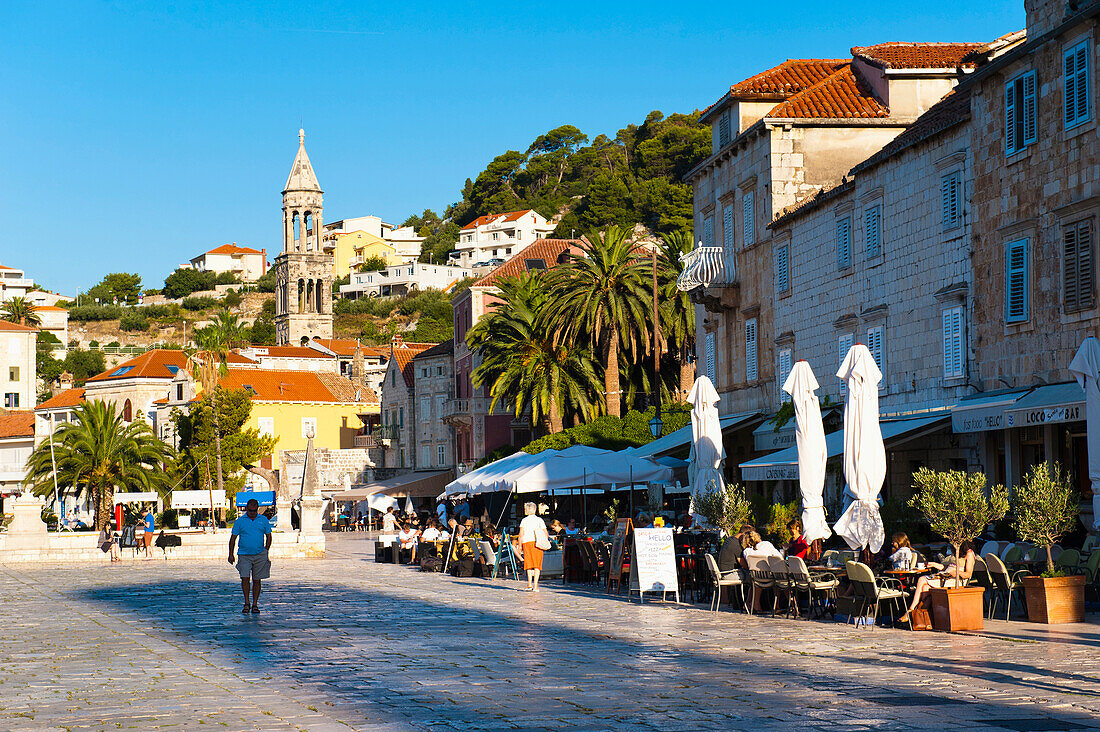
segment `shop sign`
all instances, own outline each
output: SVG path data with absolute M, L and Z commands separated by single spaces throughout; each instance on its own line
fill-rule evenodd
M 1009 425 L 1006 418 L 1006 413 L 1003 407 L 990 407 L 992 408 L 953 411 L 951 418 L 953 433 L 968 433 L 1002 429 Z
M 742 480 L 747 481 L 797 480 L 799 476 L 797 463 L 766 466 L 742 466 Z
M 1022 427 L 1049 424 L 1081 421 L 1085 419 L 1083 413 L 1085 405 L 1081 403 L 1072 404 L 1041 408 L 1018 410 L 1008 413 L 1006 427 Z
M 758 431 L 754 433 L 754 447 L 757 451 L 764 452 L 782 449 L 796 445 L 796 434 L 793 426 L 780 428 L 778 432 L 770 428 L 763 431 Z

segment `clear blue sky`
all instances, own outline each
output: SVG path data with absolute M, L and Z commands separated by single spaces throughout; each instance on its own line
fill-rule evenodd
M 1023 0 L 963 0 L 951 3 L 812 2 L 779 4 L 706 2 L 406 3 L 179 0 L 172 2 L 5 2 L 0 13 L 0 86 L 3 90 L 0 263 L 20 267 L 44 286 L 72 295 L 112 271 L 138 271 L 147 286 L 159 286 L 175 265 L 219 244 L 233 241 L 272 252 L 280 247 L 280 192 L 295 152 L 300 121 L 307 131 L 307 149 L 325 193 L 325 220 L 375 213 L 396 224 L 428 207 L 441 211 L 493 156 L 508 149 L 524 150 L 536 135 L 561 124 L 574 124 L 591 137 L 643 120 L 648 111 L 685 112 L 711 104 L 732 83 L 791 57 L 844 57 L 852 46 L 887 41 L 983 41 L 1023 27 Z

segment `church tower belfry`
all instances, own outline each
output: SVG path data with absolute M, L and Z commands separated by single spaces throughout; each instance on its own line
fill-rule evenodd
M 300 345 L 310 338 L 331 338 L 333 333 L 332 298 L 333 269 L 332 256 L 323 250 L 323 194 L 304 146 L 304 130 L 300 129 L 298 150 L 282 194 L 283 226 L 283 249 L 274 261 L 276 288 L 276 340 L 278 345 Z

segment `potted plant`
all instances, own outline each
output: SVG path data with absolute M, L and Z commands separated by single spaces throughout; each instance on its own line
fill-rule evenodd
M 712 483 L 711 490 L 703 492 L 694 496 L 695 508 L 699 514 L 703 516 L 709 524 L 717 528 L 727 537 L 735 535 L 745 523 L 749 523 L 752 516 L 752 506 L 746 495 L 744 487 L 738 484 L 728 484 L 723 488 L 715 488 Z
M 962 543 L 974 540 L 988 524 L 1000 519 L 1008 512 L 1009 504 L 1006 487 L 997 484 L 987 489 L 987 480 L 984 474 L 959 471 L 936 471 L 922 467 L 913 476 L 915 494 L 909 501 L 910 506 L 920 511 L 929 523 L 931 530 L 942 536 L 952 545 L 957 561 L 961 561 L 960 550 Z M 933 624 L 937 630 L 978 630 L 984 627 L 982 602 L 983 588 L 974 586 L 952 588 L 935 588 L 931 589 Z
M 1044 462 L 1034 466 L 1025 479 L 1025 485 L 1015 491 L 1013 502 L 1013 525 L 1021 540 L 1045 548 L 1047 567 L 1040 576 L 1030 576 L 1023 579 L 1029 620 L 1033 622 L 1050 623 L 1082 622 L 1084 614 L 1084 593 L 1085 577 L 1055 570 L 1050 548 L 1074 527 L 1078 512 L 1078 496 L 1056 463 L 1053 467 Z

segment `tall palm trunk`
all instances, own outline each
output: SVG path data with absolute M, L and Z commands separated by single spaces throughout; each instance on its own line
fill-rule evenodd
M 604 376 L 607 413 L 612 416 L 621 417 L 621 404 L 619 362 L 618 350 L 619 351 L 618 335 L 613 333 L 608 336 L 609 340 L 607 351 L 607 362 Z
M 222 467 L 222 457 L 220 427 L 220 422 L 218 414 L 218 404 L 216 386 L 211 394 L 215 432 L 215 449 L 217 480 L 217 487 L 220 492 L 224 492 L 224 487 Z
M 94 493 L 95 501 L 95 517 L 94 522 L 96 531 L 101 531 L 106 528 L 107 524 L 111 517 L 113 505 L 113 494 L 109 491 L 107 487 L 101 485 Z M 120 532 L 122 527 L 117 527 Z
M 549 416 L 550 432 L 553 433 L 561 432 L 563 429 L 563 418 L 561 414 L 557 399 L 552 399 L 550 403 Z
M 686 401 L 695 378 L 695 365 L 689 360 L 685 358 L 680 361 L 679 392 L 677 396 L 677 401 Z

